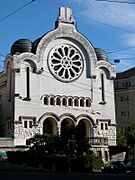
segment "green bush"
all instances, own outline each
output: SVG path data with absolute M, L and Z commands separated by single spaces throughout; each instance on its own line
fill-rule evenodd
M 90 169 L 92 171 L 97 170 L 101 170 L 102 166 L 103 166 L 103 162 L 101 158 L 97 156 L 93 153 L 88 153 L 84 156 L 85 160 L 85 164 L 86 168 Z

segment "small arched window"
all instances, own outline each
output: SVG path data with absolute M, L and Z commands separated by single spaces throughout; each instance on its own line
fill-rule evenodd
M 90 107 L 91 106 L 90 99 L 86 99 L 86 107 Z
M 74 100 L 74 106 L 78 106 L 79 105 L 78 100 L 76 97 Z
M 44 100 L 44 105 L 48 105 L 48 97 L 45 97 Z
M 60 98 L 58 96 L 56 99 L 56 105 L 60 106 L 61 104 Z
M 73 105 L 72 100 L 72 98 L 69 98 L 68 101 L 68 106 L 72 106 Z
M 80 106 L 83 107 L 84 107 L 84 99 L 80 99 Z
M 66 98 L 63 98 L 62 101 L 62 105 L 64 106 L 68 105 L 67 104 Z
M 50 105 L 55 105 L 54 97 L 51 97 L 50 100 Z

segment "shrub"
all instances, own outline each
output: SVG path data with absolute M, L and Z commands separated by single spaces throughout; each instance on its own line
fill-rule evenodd
M 84 156 L 85 160 L 85 164 L 86 168 L 87 168 L 93 171 L 94 170 L 101 170 L 102 166 L 103 166 L 103 162 L 101 158 L 97 156 L 93 153 L 88 153 Z

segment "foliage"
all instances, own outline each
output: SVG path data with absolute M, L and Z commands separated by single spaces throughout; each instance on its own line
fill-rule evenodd
M 128 126 L 128 127 L 125 133 L 127 141 L 127 145 L 130 145 L 132 148 L 135 144 L 135 124 L 131 125 L 133 126 Z
M 134 124 L 131 126 L 126 127 L 124 131 L 122 129 L 118 128 L 117 129 L 117 144 L 119 145 L 123 145 L 127 144 L 127 146 L 129 146 L 133 147 L 135 144 L 135 124 Z
M 29 144 L 31 144 L 32 145 L 29 151 L 25 154 L 25 158 L 24 157 L 24 155 L 20 153 L 18 154 L 19 158 L 22 158 L 22 162 L 25 159 L 26 163 L 39 164 L 43 164 L 45 168 L 52 168 L 54 165 L 57 166 L 57 169 L 64 170 L 68 170 L 69 168 L 73 171 L 85 172 L 89 172 L 93 169 L 100 169 L 103 164 L 102 160 L 90 151 L 90 146 L 87 139 L 85 138 L 85 134 L 83 134 L 83 129 L 82 131 L 81 126 L 75 127 L 71 124 L 68 124 L 67 122 L 63 125 L 62 129 L 61 136 L 59 137 L 55 135 L 46 133 L 42 135 L 36 134 L 33 138 L 29 139 Z
M 32 144 L 34 145 L 31 148 L 31 150 L 34 150 L 35 152 L 46 153 L 50 154 L 57 153 L 61 150 L 61 146 L 60 139 L 58 136 L 51 134 L 49 134 L 47 133 L 42 135 L 36 134 L 33 138 L 29 139 L 31 145 Z
M 133 126 L 129 126 L 125 128 L 125 131 L 120 130 L 122 129 L 117 129 L 117 141 L 118 145 L 124 145 L 124 146 L 126 145 L 128 147 L 126 155 L 125 161 L 131 161 L 131 160 L 135 161 L 135 124 L 131 125 Z
M 125 145 L 127 141 L 126 140 L 125 134 L 122 130 L 121 128 L 117 128 L 117 144 L 120 145 Z
M 85 155 L 86 165 L 89 169 L 98 169 L 96 170 L 101 169 L 102 165 L 103 167 L 103 162 L 101 158 L 97 156 L 93 153 L 91 152 L 92 153 L 88 153 Z
M 93 154 L 94 153 L 89 153 L 83 156 L 70 159 L 70 163 L 67 156 L 56 154 L 52 155 L 41 153 L 35 154 L 30 151 L 23 151 L 25 152 L 19 151 L 14 152 L 16 151 L 11 152 L 11 151 L 7 153 L 8 157 L 8 161 L 17 164 L 22 164 L 24 163 L 28 165 L 29 166 L 38 167 L 41 163 L 44 168 L 53 170 L 68 171 L 70 166 L 72 172 L 92 172 L 94 168 L 95 169 L 101 169 L 101 168 L 103 164 L 101 163 L 103 163 L 101 159 Z
M 52 154 L 64 154 L 68 156 L 71 154 L 71 155 L 76 156 L 83 156 L 83 154 L 88 152 L 90 147 L 87 139 L 83 136 L 80 137 L 80 134 L 78 132 L 78 128 L 77 128 L 70 124 L 71 125 L 66 125 L 66 126 L 62 128 L 61 136 L 59 137 L 55 135 L 46 133 L 42 135 L 38 134 L 37 134 L 32 138 L 31 138 L 28 140 L 30 145 L 32 145 L 31 150 L 32 152 L 32 150 L 36 152 Z

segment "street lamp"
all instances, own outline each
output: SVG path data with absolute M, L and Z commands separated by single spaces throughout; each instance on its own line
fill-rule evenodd
M 114 63 L 119 63 L 120 61 L 120 59 L 114 59 Z

